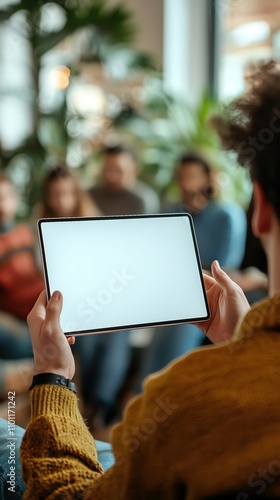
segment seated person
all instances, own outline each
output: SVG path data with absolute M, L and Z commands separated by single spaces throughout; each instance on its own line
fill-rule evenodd
M 120 331 L 116 333 L 109 333 L 105 335 L 97 335 L 79 338 L 76 346 L 76 350 L 79 356 L 82 379 L 81 391 L 84 404 L 83 414 L 87 419 L 90 428 L 102 427 L 108 425 L 116 416 L 118 409 L 118 394 L 124 382 L 128 370 L 131 353 L 128 331 Z M 159 212 L 160 208 L 159 198 L 153 189 L 137 179 L 138 165 L 133 153 L 128 149 L 121 145 L 105 148 L 102 169 L 102 183 L 91 188 L 89 192 L 104 215 L 123 215 Z M 94 385 L 89 381 L 95 380 Z
M 181 194 L 181 202 L 171 206 L 164 211 L 169 212 L 187 212 L 192 215 L 203 269 L 210 270 L 211 262 L 217 259 L 223 268 L 236 269 L 240 266 L 244 253 L 246 233 L 246 217 L 242 208 L 237 203 L 224 203 L 218 202 L 216 185 L 211 167 L 205 159 L 196 154 L 183 154 L 179 160 L 176 175 Z M 143 380 L 149 374 L 159 370 L 165 366 L 172 360 L 199 346 L 206 340 L 202 331 L 194 325 L 183 324 L 173 326 L 156 328 L 151 342 L 145 350 L 140 365 L 140 371 L 134 388 L 136 392 L 140 392 Z
M 76 175 L 71 169 L 64 165 L 57 165 L 48 172 L 44 180 L 42 188 L 42 202 L 35 207 L 34 214 L 36 220 L 40 218 L 67 217 L 97 216 L 101 214 L 94 201 L 85 190 L 83 190 Z
M 246 217 L 243 209 L 236 203 L 227 203 L 218 201 L 218 187 L 211 167 L 205 158 L 195 153 L 186 153 L 179 158 L 176 173 L 176 177 L 181 195 L 181 202 L 164 207 L 164 213 L 189 212 L 192 216 L 194 225 L 203 269 L 210 270 L 211 264 L 216 258 L 223 268 L 235 269 L 240 266 L 244 253 L 246 233 Z
M 25 322 L 27 316 L 36 297 L 44 288 L 44 281 L 41 272 L 38 268 L 35 255 L 35 239 L 31 230 L 28 225 L 16 222 L 16 216 L 18 201 L 15 188 L 11 180 L 3 174 L 0 174 L 0 336 L 1 356 L 7 358 L 31 357 L 32 353 L 30 341 Z
M 158 213 L 160 210 L 160 202 L 157 193 L 149 186 L 137 179 L 138 171 L 138 166 L 137 161 L 132 151 L 124 146 L 119 145 L 105 148 L 101 175 L 102 179 L 101 184 L 91 188 L 89 192 L 98 205 L 101 211 L 106 215 L 124 215 L 148 213 Z
M 75 372 L 74 361 L 69 344 L 74 338 L 67 340 L 60 328 L 59 319 L 62 308 L 62 296 L 57 290 L 46 307 L 46 295 L 41 294 L 28 319 L 35 357 L 35 374 L 31 396 L 32 418 L 22 441 L 21 456 L 23 475 L 26 485 L 26 500 L 35 498 L 132 499 L 148 498 L 153 499 L 190 498 L 197 500 L 217 497 L 226 498 L 232 493 L 240 500 L 249 500 L 252 496 L 280 498 L 279 453 L 280 442 L 279 397 L 280 373 L 279 360 L 280 338 L 280 272 L 279 249 L 280 244 L 279 153 L 280 115 L 280 75 L 278 63 L 268 62 L 258 66 L 252 78 L 252 87 L 230 107 L 227 114 L 215 122 L 226 148 L 236 151 L 240 163 L 246 166 L 249 162 L 253 181 L 254 199 L 253 231 L 262 241 L 268 259 L 269 297 L 251 309 L 240 287 L 229 278 L 216 261 L 212 266 L 213 277 L 204 275 L 211 312 L 211 319 L 199 325 L 216 345 L 199 349 L 175 361 L 162 371 L 149 377 L 144 384 L 144 394 L 135 398 L 127 407 L 123 421 L 114 428 L 112 435 L 115 463 L 105 474 L 98 460 L 94 442 L 78 411 L 77 400 L 71 380 Z M 256 137 L 269 123 L 274 132 L 273 139 L 264 147 L 256 150 L 240 147 L 251 137 Z M 49 357 L 44 347 L 50 342 L 57 348 L 57 357 Z M 47 364 L 43 371 L 39 362 L 42 355 Z
M 75 353 L 80 361 L 78 378 L 81 386 L 81 393 L 83 404 L 83 415 L 87 420 L 90 427 L 94 425 L 95 420 L 101 426 L 110 422 L 111 418 L 115 418 L 115 403 L 118 392 L 123 382 L 129 361 L 130 349 L 127 331 L 111 334 L 80 337 L 77 341 L 75 348 Z M 82 189 L 78 179 L 71 169 L 64 165 L 60 165 L 50 170 L 43 181 L 43 200 L 36 208 L 36 214 L 37 218 L 97 216 L 101 214 L 92 198 Z

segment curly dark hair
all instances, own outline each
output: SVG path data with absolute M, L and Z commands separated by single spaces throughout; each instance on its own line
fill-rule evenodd
M 219 116 L 213 117 L 212 124 L 219 134 L 224 149 L 236 152 L 238 161 L 242 166 L 249 167 L 252 180 L 258 181 L 262 187 L 266 198 L 272 205 L 279 220 L 280 220 L 280 63 L 272 60 L 268 62 L 263 62 L 251 67 L 247 80 L 248 87 L 245 94 L 228 105 Z

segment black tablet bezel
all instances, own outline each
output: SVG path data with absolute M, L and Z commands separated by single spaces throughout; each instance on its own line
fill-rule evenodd
M 163 326 L 184 324 L 185 323 L 192 323 L 209 320 L 210 316 L 210 313 L 203 276 L 201 262 L 192 218 L 190 214 L 186 213 L 168 213 L 166 214 L 155 214 L 112 216 L 89 217 L 49 218 L 39 219 L 37 223 L 40 247 L 43 265 L 43 269 L 46 288 L 47 300 L 50 300 L 50 288 L 47 265 L 44 242 L 41 226 L 46 223 L 67 222 L 99 221 L 131 219 L 160 218 L 165 218 L 184 217 L 189 219 L 191 231 L 195 252 L 202 289 L 207 313 L 205 317 L 201 318 L 186 318 L 178 320 L 173 320 L 160 322 L 133 324 L 127 324 L 120 326 L 104 328 L 81 330 L 70 332 L 63 332 L 67 336 L 76 336 L 117 331 L 145 328 L 150 328 Z

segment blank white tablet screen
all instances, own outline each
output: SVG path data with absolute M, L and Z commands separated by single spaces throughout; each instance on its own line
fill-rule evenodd
M 191 218 L 186 214 L 154 216 L 136 216 L 115 218 L 77 219 L 51 219 L 39 221 L 39 229 L 48 295 L 59 289 L 62 293 L 64 300 L 61 318 L 61 327 L 66 334 L 73 334 L 132 328 L 147 325 L 164 324 L 204 319 L 208 318 L 208 312 L 198 254 L 195 246 Z

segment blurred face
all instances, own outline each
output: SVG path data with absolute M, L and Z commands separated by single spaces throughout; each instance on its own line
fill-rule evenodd
M 183 203 L 193 211 L 199 211 L 203 209 L 208 203 L 209 199 L 207 195 L 210 185 L 210 180 L 209 176 L 205 171 L 202 165 L 197 162 L 192 163 L 188 163 L 180 167 L 178 176 L 178 180 L 182 195 Z
M 0 182 L 0 223 L 12 221 L 16 214 L 18 202 L 16 193 L 14 188 L 11 183 L 7 181 L 2 181 L 4 182 Z
M 111 190 L 116 191 L 120 191 L 132 188 L 135 181 L 137 172 L 137 168 L 133 159 L 130 154 L 126 153 L 121 153 L 119 154 L 112 154 L 106 155 L 104 159 L 103 172 L 103 179 L 106 186 Z
M 52 210 L 56 217 L 65 217 L 74 216 L 77 206 L 77 193 L 75 184 L 72 178 L 60 178 L 56 180 L 53 180 L 49 185 L 47 193 L 47 198 L 48 204 L 51 210 Z

